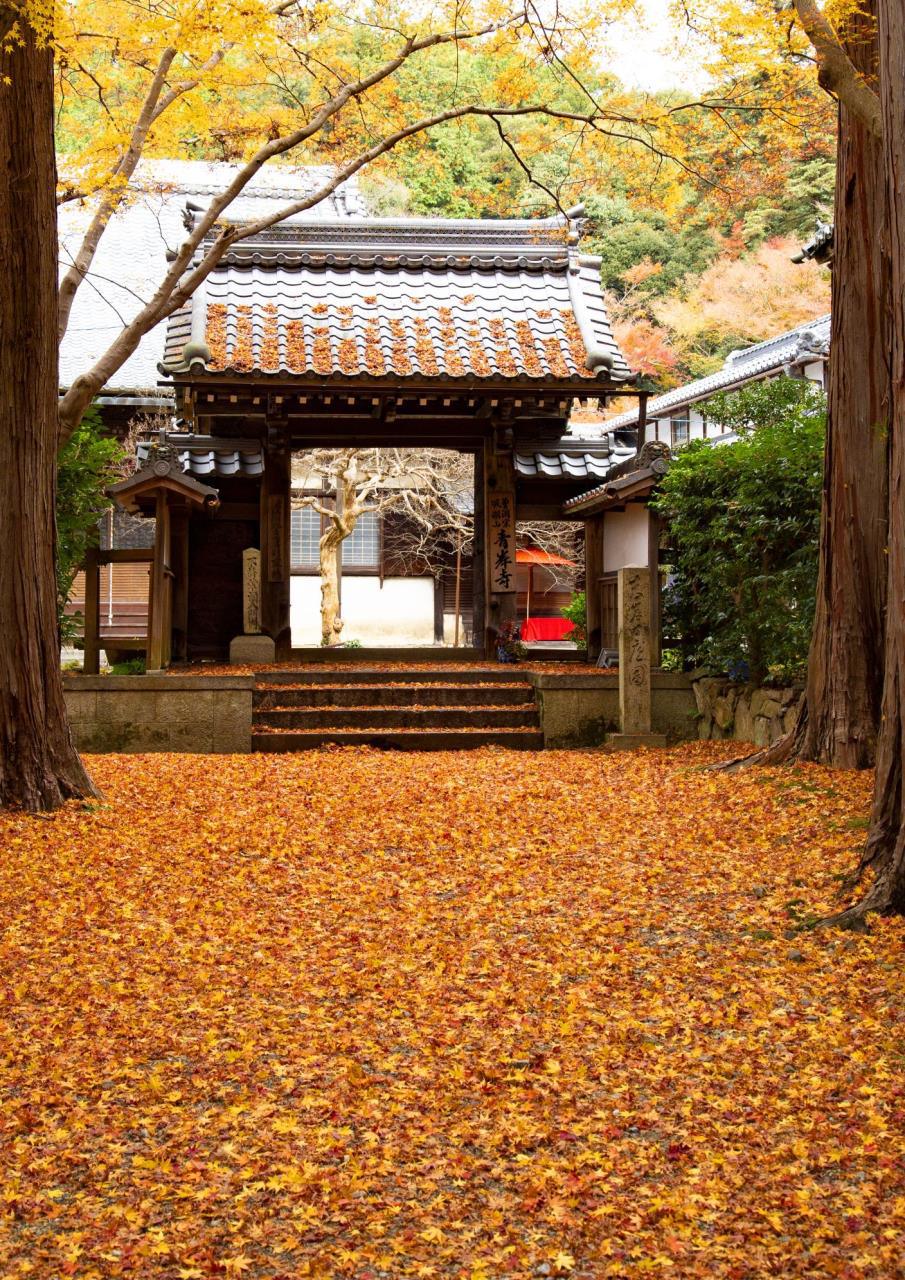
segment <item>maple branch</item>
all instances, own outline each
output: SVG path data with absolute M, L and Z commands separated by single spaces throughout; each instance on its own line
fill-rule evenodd
M 110 218 L 120 206 L 125 196 L 126 188 L 124 183 L 103 196 L 69 268 L 60 284 L 58 310 L 58 336 L 61 341 L 68 326 L 74 298 L 94 259 L 99 244 Z M 148 132 L 155 118 L 155 110 L 165 85 L 166 76 L 177 54 L 176 48 L 168 47 L 161 55 L 158 65 L 132 132 L 128 146 L 110 175 L 111 182 L 121 178 L 127 181 L 133 174 L 140 158 Z
M 862 122 L 872 135 L 878 138 L 882 136 L 881 110 L 879 97 L 856 69 L 840 43 L 834 30 L 815 0 L 793 0 L 797 16 L 817 55 L 818 81 L 822 88 L 836 98 Z

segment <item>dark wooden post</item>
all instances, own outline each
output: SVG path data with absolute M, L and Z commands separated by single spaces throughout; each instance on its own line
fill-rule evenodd
M 170 568 L 170 510 L 166 491 L 157 493 L 155 513 L 155 538 L 150 580 L 148 636 L 146 667 L 149 672 L 163 670 L 169 663 L 171 647 L 171 592 L 172 572 Z
M 652 667 L 658 668 L 662 661 L 662 585 L 659 561 L 659 547 L 662 524 L 661 520 L 648 506 L 648 564 L 650 572 L 650 633 L 651 663 Z
M 602 647 L 602 624 L 600 581 L 603 571 L 603 541 L 604 519 L 599 516 L 585 522 L 585 576 L 587 639 L 587 654 L 589 662 L 596 662 Z
M 100 556 L 97 548 L 91 548 L 87 553 L 84 567 L 85 583 L 84 612 L 83 673 L 95 675 L 99 674 L 100 628 Z
M 503 623 L 515 620 L 517 598 L 515 528 L 515 479 L 514 454 L 511 447 L 498 449 L 491 438 L 484 445 L 484 545 L 486 572 L 487 605 L 485 619 L 485 653 L 490 657 L 494 652 L 497 634 Z
M 288 439 L 288 424 L 284 421 L 270 419 L 268 423 L 268 439 L 260 497 L 261 601 L 261 623 L 263 632 L 274 640 L 277 659 L 288 658 L 291 648 L 290 611 L 290 533 L 291 455 Z
M 189 543 L 189 518 L 187 513 L 174 513 L 171 519 L 172 583 L 172 657 L 183 662 L 187 657 L 188 599 Z
M 485 645 L 486 588 L 485 521 L 485 475 L 484 452 L 483 447 L 476 451 L 474 463 L 474 514 L 472 568 L 473 598 L 472 605 L 472 646 L 487 654 Z

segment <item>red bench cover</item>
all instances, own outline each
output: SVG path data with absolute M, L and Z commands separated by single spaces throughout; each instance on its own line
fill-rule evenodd
M 574 625 L 571 621 L 561 617 L 532 617 L 521 622 L 521 639 L 527 643 L 541 641 L 551 641 L 567 639 Z

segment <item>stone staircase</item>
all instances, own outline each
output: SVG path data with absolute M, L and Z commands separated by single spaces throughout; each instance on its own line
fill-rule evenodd
M 252 742 L 254 751 L 285 752 L 313 749 L 327 745 L 365 745 L 402 750 L 460 750 L 492 745 L 525 750 L 543 749 L 543 739 L 533 685 L 521 673 L 500 668 L 459 670 L 425 668 L 385 671 L 334 668 L 322 671 L 260 672 L 254 695 Z

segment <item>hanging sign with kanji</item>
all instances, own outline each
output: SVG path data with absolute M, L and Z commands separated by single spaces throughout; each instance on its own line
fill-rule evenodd
M 493 593 L 516 592 L 515 535 L 515 513 L 514 496 L 510 493 L 489 494 L 489 534 L 490 588 Z

